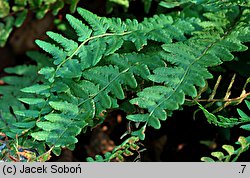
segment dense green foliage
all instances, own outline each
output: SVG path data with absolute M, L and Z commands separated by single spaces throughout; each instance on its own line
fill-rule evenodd
M 128 19 L 123 21 L 119 18 L 112 18 L 100 17 L 82 8 L 76 8 L 81 18 L 75 17 L 69 14 L 65 16 L 71 28 L 71 32 L 64 35 L 50 31 L 46 33 L 50 39 L 46 41 L 36 40 L 36 44 L 48 55 L 30 51 L 27 55 L 37 62 L 37 65 L 24 65 L 6 69 L 7 73 L 14 74 L 1 79 L 8 85 L 0 86 L 0 93 L 3 95 L 0 100 L 1 110 L 0 130 L 3 138 L 9 138 L 2 145 L 4 150 L 6 143 L 10 146 L 5 151 L 4 160 L 7 153 L 13 155 L 21 148 L 36 149 L 37 155 L 30 151 L 29 161 L 46 161 L 52 151 L 56 156 L 60 154 L 62 148 L 66 147 L 73 150 L 77 141 L 77 135 L 88 131 L 104 121 L 106 112 L 115 108 L 119 108 L 120 103 L 128 101 L 127 105 L 136 107 L 134 111 L 127 111 L 127 119 L 135 123 L 135 129 L 128 133 L 129 137 L 111 153 L 107 153 L 104 157 L 96 156 L 97 161 L 109 161 L 117 157 L 121 161 L 123 156 L 133 154 L 129 149 L 138 149 L 136 143 L 139 139 L 144 140 L 147 127 L 160 128 L 162 122 L 172 115 L 174 111 L 182 109 L 186 99 L 196 99 L 199 89 L 205 87 L 207 80 L 214 78 L 209 69 L 235 59 L 234 52 L 243 52 L 249 48 L 244 44 L 250 41 L 249 24 L 250 15 L 249 2 L 232 0 L 220 1 L 193 1 L 162 2 L 161 5 L 168 8 L 172 8 L 186 4 L 180 10 L 165 14 L 155 15 L 140 22 L 135 19 Z M 221 119 L 222 125 L 227 123 L 230 119 Z M 203 111 L 208 114 L 205 109 L 200 105 Z M 249 128 L 249 124 L 241 127 Z M 245 118 L 241 111 L 241 117 Z
M 12 3 L 9 2 L 9 0 L 0 0 L 0 32 L 0 47 L 4 46 L 10 34 L 15 27 L 19 27 L 22 25 L 26 18 L 29 12 L 30 11 L 35 13 L 37 18 L 39 19 L 43 18 L 46 14 L 47 12 L 52 11 L 53 15 L 57 15 L 59 11 L 60 10 L 66 5 L 64 4 L 70 5 L 70 10 L 72 14 L 75 11 L 77 4 L 79 0 L 16 0 Z

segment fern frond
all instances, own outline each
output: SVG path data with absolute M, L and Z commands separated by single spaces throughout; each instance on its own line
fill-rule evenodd
M 197 93 L 195 86 L 202 87 L 204 86 L 206 80 L 212 78 L 212 74 L 208 72 L 208 67 L 219 65 L 224 61 L 228 61 L 233 59 L 231 52 L 238 51 L 243 51 L 248 48 L 241 42 L 242 36 L 239 34 L 243 31 L 243 36 L 248 39 L 249 35 L 249 27 L 247 22 L 244 22 L 244 16 L 243 14 L 239 21 L 232 24 L 225 33 L 220 36 L 216 35 L 212 38 L 209 38 L 198 36 L 198 38 L 195 36 L 184 42 L 178 42 L 174 44 L 165 44 L 161 47 L 168 53 L 163 57 L 167 63 L 168 62 L 176 67 L 156 68 L 153 75 L 148 75 L 150 80 L 156 83 L 163 83 L 165 86 L 155 86 L 147 88 L 137 94 L 138 97 L 131 100 L 131 103 L 139 106 L 139 107 L 147 109 L 148 113 L 142 115 L 142 114 L 129 115 L 127 119 L 140 122 L 143 121 L 156 128 L 160 128 L 159 120 L 165 120 L 168 115 L 168 111 L 177 110 L 184 102 L 185 96 L 195 97 Z M 167 114 L 164 114 L 166 110 Z
M 155 49 L 147 49 L 149 53 L 139 54 L 135 52 L 124 54 L 118 52 L 125 43 L 130 43 L 136 47 L 137 51 L 141 50 L 148 40 L 164 43 L 171 43 L 172 39 L 179 40 L 185 40 L 185 34 L 190 34 L 190 30 L 194 29 L 189 21 L 185 22 L 186 29 L 182 29 L 179 21 L 175 21 L 169 16 L 156 16 L 141 23 L 136 20 L 128 20 L 124 22 L 119 19 L 111 19 L 99 17 L 85 10 L 78 8 L 78 12 L 88 24 L 86 24 L 70 15 L 65 16 L 76 33 L 77 38 L 70 39 L 53 32 L 47 32 L 47 34 L 56 44 L 38 40 L 35 42 L 45 51 L 52 56 L 53 63 L 40 69 L 39 74 L 43 75 L 46 81 L 41 84 L 35 84 L 31 86 L 23 88 L 22 92 L 36 95 L 36 99 L 25 97 L 20 97 L 20 101 L 30 105 L 30 109 L 26 111 L 15 111 L 21 117 L 33 118 L 37 119 L 36 125 L 40 130 L 32 134 L 32 137 L 38 140 L 46 142 L 58 154 L 61 146 L 71 147 L 77 141 L 75 137 L 84 127 L 89 126 L 93 127 L 95 124 L 94 117 L 100 117 L 105 110 L 109 108 L 114 108 L 118 106 L 117 101 L 125 98 L 125 92 L 126 88 L 136 88 L 138 84 L 136 78 L 141 77 L 147 81 L 151 70 L 157 67 L 162 67 L 166 65 L 160 54 L 165 53 L 161 48 L 159 53 L 159 46 Z M 157 36 L 157 30 L 165 30 L 165 34 L 167 41 L 163 40 L 162 36 Z M 69 122 L 63 123 L 59 122 L 59 116 L 67 118 Z M 74 133 L 71 129 L 72 125 L 76 126 Z M 151 20 L 154 25 L 149 25 Z M 53 132 L 53 134 L 48 134 L 48 132 Z M 78 41 L 72 40 L 78 38 Z M 54 114 L 52 119 L 51 115 Z
M 230 26 L 226 26 L 216 31 L 210 28 L 203 28 L 200 21 L 187 18 L 174 18 L 168 15 L 160 15 L 147 19 L 140 23 L 136 20 L 126 20 L 102 18 L 78 7 L 77 12 L 83 17 L 84 22 L 67 14 L 67 19 L 75 32 L 76 36 L 67 38 L 57 33 L 50 32 L 46 33 L 55 43 L 36 41 L 39 46 L 52 57 L 53 64 L 39 69 L 39 74 L 44 77 L 41 83 L 35 83 L 31 86 L 23 88 L 22 91 L 28 95 L 19 97 L 22 102 L 30 104 L 28 110 L 15 111 L 21 117 L 36 121 L 34 133 L 30 134 L 33 138 L 50 147 L 58 155 L 62 146 L 72 148 L 77 141 L 76 137 L 84 128 L 93 127 L 100 121 L 107 109 L 118 107 L 118 100 L 125 100 L 127 89 L 138 88 L 139 81 L 145 82 L 149 87 L 142 86 L 143 90 L 137 93 L 137 97 L 130 102 L 145 110 L 137 114 L 128 115 L 128 119 L 137 122 L 144 122 L 143 127 L 131 134 L 144 140 L 144 134 L 147 124 L 155 128 L 160 128 L 160 120 L 165 120 L 175 110 L 179 109 L 184 102 L 186 96 L 196 97 L 197 93 L 196 87 L 203 87 L 207 79 L 212 78 L 212 74 L 208 72 L 208 68 L 233 59 L 232 51 L 243 51 L 247 49 L 242 43 L 249 40 L 249 28 L 243 16 L 236 19 Z

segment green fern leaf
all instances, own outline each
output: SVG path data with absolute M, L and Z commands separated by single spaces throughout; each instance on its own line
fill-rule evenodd
M 72 40 L 70 40 L 57 33 L 51 32 L 50 31 L 46 33 L 49 37 L 61 45 L 66 52 L 68 52 L 69 57 L 78 47 L 78 43 L 77 43 Z
M 53 145 L 56 152 L 57 154 L 58 152 L 60 147 L 68 146 L 76 143 L 77 141 L 78 140 L 74 137 L 79 134 L 82 128 L 86 126 L 86 123 L 73 116 L 61 114 L 54 114 L 52 113 L 45 116 L 46 121 L 41 122 L 37 122 L 37 126 L 43 130 L 44 131 L 39 131 L 31 134 L 31 136 L 38 140 L 42 141 L 44 140 L 46 141 L 48 145 Z M 53 103 L 56 105 L 58 104 Z
M 24 103 L 31 105 L 40 104 L 45 102 L 45 100 L 40 98 L 19 98 L 17 99 Z
M 225 158 L 225 157 L 223 153 L 224 152 L 212 152 L 211 155 L 217 158 L 221 161 L 223 161 L 221 160 Z M 205 161 L 205 160 L 204 159 L 204 161 Z
M 101 59 L 106 49 L 106 46 L 105 41 L 104 41 L 100 39 L 96 39 L 90 42 L 88 48 L 86 49 L 90 52 L 89 53 L 87 57 L 91 59 L 92 61 L 91 66 L 95 66 Z
M 65 101 L 66 102 L 54 101 L 50 101 L 49 104 L 53 109 L 58 110 L 64 113 L 70 113 L 74 115 L 77 115 L 79 111 L 77 105 L 75 105 L 71 103 L 69 103 Z
M 35 85 L 28 87 L 26 87 L 20 90 L 23 92 L 28 93 L 32 93 L 39 94 L 43 93 L 49 89 L 51 87 L 48 85 L 43 84 L 41 85 L 35 84 Z
M 69 91 L 70 89 L 70 87 L 66 84 L 63 82 L 59 80 L 58 79 L 55 83 L 55 84 L 51 89 L 52 92 L 63 93 L 65 93 Z
M 243 125 L 239 128 L 241 128 L 245 130 L 250 131 L 250 124 L 245 124 L 247 125 Z
M 38 73 L 44 75 L 45 78 L 49 80 L 49 82 L 52 82 L 50 83 L 54 82 L 54 75 L 55 69 L 52 67 L 43 67 L 42 69 L 38 71 Z
M 146 122 L 147 121 L 149 116 L 146 114 L 134 114 L 136 115 L 131 115 L 127 116 L 127 120 L 128 119 L 135 122 Z
M 112 54 L 122 47 L 124 41 L 120 38 L 118 37 L 120 36 L 116 36 L 112 37 L 106 37 L 107 41 L 106 39 L 107 46 L 106 47 L 105 56 L 111 55 Z
M 71 120 L 67 118 L 65 118 L 65 115 L 59 114 L 49 113 L 51 114 L 46 115 L 44 118 L 49 121 L 53 123 L 59 123 L 70 124 L 71 122 Z
M 44 131 L 48 131 L 49 132 L 53 130 L 61 130 L 59 129 L 63 128 L 64 125 L 60 123 L 55 123 L 51 124 L 51 122 L 47 122 L 45 121 L 43 122 L 37 122 L 36 126 L 37 125 L 40 129 L 41 127 Z
M 38 131 L 40 132 L 35 132 L 31 133 L 31 136 L 35 139 L 39 141 L 43 141 L 47 139 L 46 138 L 51 134 L 49 132 L 43 131 Z
M 103 92 L 99 93 L 98 97 L 95 99 L 100 102 L 104 109 L 105 108 L 110 108 L 111 106 L 111 99 L 107 93 L 106 92 Z
M 13 123 L 13 126 L 15 126 L 19 128 L 29 129 L 34 127 L 36 124 L 36 122 L 34 121 L 30 121 L 32 122 L 21 122 Z
M 21 110 L 19 111 L 14 111 L 15 114 L 21 116 L 25 117 L 30 118 L 30 117 L 35 118 L 39 116 L 40 112 L 36 110 Z
M 63 50 L 58 47 L 56 47 L 56 46 L 44 41 L 38 40 L 35 41 L 37 45 L 45 51 L 52 55 L 55 60 L 54 63 L 56 65 L 60 64 L 66 57 L 67 55 Z
M 77 34 L 78 37 L 78 41 L 81 42 L 85 41 L 85 40 L 91 36 L 92 32 L 92 30 L 90 29 L 79 20 L 74 17 L 71 15 L 67 14 L 66 17 L 70 24 Z
M 250 110 L 250 102 L 246 100 L 245 101 L 246 105 L 249 110 Z
M 78 13 L 89 23 L 91 27 L 94 31 L 94 35 L 98 35 L 106 33 L 107 30 L 109 26 L 108 25 L 105 18 L 101 18 L 94 14 L 86 10 L 81 8 L 77 8 Z
M 125 70 L 128 68 L 130 69 L 126 73 L 131 76 L 133 73 L 133 76 L 137 76 L 141 77 L 145 80 L 148 80 L 148 76 L 150 75 L 150 69 L 156 68 L 159 67 L 166 65 L 165 64 L 162 60 L 159 55 L 160 54 L 159 50 L 156 54 L 152 51 L 150 51 L 150 54 L 143 54 L 131 53 L 119 54 L 115 53 L 111 55 L 104 59 L 104 62 L 107 64 L 111 64 L 119 67 L 120 69 Z M 134 83 L 130 86 L 133 88 L 132 85 L 135 86 L 135 80 L 134 82 L 132 77 L 130 80 Z
M 242 120 L 249 121 L 250 121 L 250 116 L 249 116 L 242 111 L 243 110 L 237 109 L 237 111 Z M 247 102 L 246 101 L 246 103 L 247 103 Z M 249 110 L 250 110 L 250 109 L 249 108 Z
M 201 161 L 208 162 L 215 162 L 212 158 L 208 157 L 203 157 L 202 156 Z
M 136 136 L 141 140 L 144 140 L 145 138 L 146 125 L 143 126 L 143 127 L 136 131 L 133 131 L 131 134 L 131 135 Z
M 148 116 L 147 122 L 153 118 L 165 120 L 168 114 L 168 112 L 163 119 L 162 114 L 158 115 L 157 112 L 161 113 L 165 110 L 169 111 L 176 110 L 183 104 L 186 94 L 194 98 L 197 94 L 196 86 L 203 87 L 205 84 L 205 80 L 212 78 L 212 75 L 208 72 L 207 67 L 221 64 L 223 60 L 231 60 L 232 58 L 225 59 L 220 59 L 220 57 L 233 51 L 239 51 L 247 49 L 239 39 L 239 37 L 236 32 L 238 30 L 236 26 L 235 31 L 232 31 L 225 36 L 220 37 L 215 41 L 213 40 L 205 42 L 198 42 L 196 37 L 192 38 L 184 43 L 180 42 L 172 44 L 166 44 L 162 45 L 163 49 L 168 53 L 162 57 L 167 61 L 177 67 L 164 67 L 156 68 L 153 75 L 149 75 L 149 79 L 157 83 L 163 83 L 167 87 L 157 86 L 146 88 L 137 94 L 138 97 L 131 100 L 131 103 L 139 106 L 142 108 L 147 108 L 149 114 L 145 114 Z M 219 52 L 224 54 L 222 55 L 217 53 L 220 51 L 213 51 L 220 46 L 226 49 Z
M 120 83 L 123 80 L 121 78 L 125 76 L 123 75 L 126 71 L 127 70 L 120 72 L 118 68 L 110 66 L 104 66 L 102 67 L 95 67 L 86 71 L 83 72 L 83 74 L 84 78 L 89 80 L 95 83 L 99 83 L 100 87 L 105 88 L 106 88 L 114 94 L 114 96 L 115 96 L 120 99 L 124 99 L 124 93 Z M 103 77 L 104 75 L 105 77 L 105 78 Z M 120 82 L 118 82 L 119 80 Z
M 67 61 L 66 61 L 63 66 L 64 67 L 62 67 L 58 70 L 56 72 L 56 77 L 69 78 L 77 78 L 81 76 L 81 66 L 79 64 L 78 60 L 74 59 L 72 59 Z

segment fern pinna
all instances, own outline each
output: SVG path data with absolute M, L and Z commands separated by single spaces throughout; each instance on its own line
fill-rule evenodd
M 244 152 L 248 151 L 250 146 L 250 136 L 244 137 L 245 136 L 240 136 L 237 142 L 235 143 L 239 145 L 239 148 L 235 149 L 235 147 L 231 145 L 223 145 L 222 148 L 228 153 L 226 154 L 225 154 L 221 151 L 212 152 L 211 155 L 215 158 L 206 157 L 202 157 L 201 160 L 204 161 L 209 162 L 213 162 L 217 161 L 218 162 L 223 162 L 221 161 L 227 162 L 231 161 L 233 162 L 237 161 L 240 155 Z M 212 122 L 217 124 L 218 122 L 220 125 L 220 121 L 217 120 L 221 119 L 226 120 L 223 125 L 223 127 L 229 127 L 233 125 L 231 124 L 241 124 L 240 128 L 245 130 L 250 131 L 250 118 L 245 112 L 240 109 L 237 109 L 238 114 L 240 117 L 239 119 L 233 118 L 225 118 L 221 116 L 217 116 L 219 117 L 219 119 L 215 118 L 217 117 L 211 113 L 210 113 L 203 107 L 199 104 L 202 110 L 206 116 L 208 120 L 212 121 Z M 250 110 L 250 102 L 247 100 L 245 100 L 245 104 L 247 105 L 248 110 Z
M 16 119 L 15 124 L 22 132 L 17 135 L 25 134 L 32 137 L 37 143 L 43 143 L 43 149 L 40 153 L 45 151 L 45 144 L 49 146 L 48 154 L 51 150 L 58 156 L 63 146 L 73 150 L 77 140 L 76 136 L 89 127 L 91 128 L 103 121 L 103 116 L 108 109 L 119 107 L 118 100 L 131 99 L 130 103 L 140 108 L 140 113 L 128 113 L 127 119 L 137 123 L 138 129 L 132 131 L 131 138 L 137 138 L 144 139 L 146 127 L 150 126 L 160 129 L 160 120 L 164 121 L 174 110 L 178 110 L 184 103 L 186 96 L 195 97 L 197 93 L 197 87 L 203 87 L 206 80 L 212 78 L 212 74 L 207 69 L 233 59 L 232 51 L 243 51 L 248 48 L 241 43 L 249 42 L 249 10 L 235 5 L 232 11 L 238 15 L 231 18 L 224 18 L 233 15 L 226 9 L 222 10 L 217 13 L 210 13 L 208 9 L 204 15 L 204 21 L 197 18 L 191 18 L 184 13 L 180 15 L 156 15 L 139 23 L 136 19 L 123 21 L 118 18 L 107 18 L 101 17 L 81 8 L 76 9 L 84 21 L 69 15 L 65 16 L 76 35 L 67 38 L 57 33 L 47 32 L 51 42 L 36 40 L 37 44 L 52 57 L 49 61 L 53 61 L 48 65 L 43 65 L 38 73 L 43 77 L 33 85 L 20 90 L 28 95 L 18 98 L 21 102 L 29 105 L 28 110 L 14 110 Z M 8 137 L 13 137 L 12 126 L 7 126 L 4 130 Z M 126 93 L 130 91 L 138 91 L 135 98 L 127 98 Z M 218 24 L 217 20 L 223 16 L 224 20 Z M 23 140 L 23 146 L 27 140 Z M 29 121 L 33 123 L 28 125 Z

